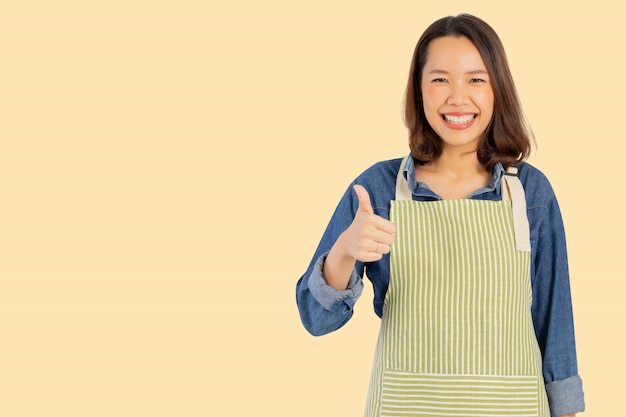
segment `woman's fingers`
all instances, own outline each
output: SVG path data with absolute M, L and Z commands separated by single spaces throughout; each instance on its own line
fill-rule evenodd
M 362 185 L 355 185 L 354 189 L 357 195 L 359 202 L 359 206 L 354 220 L 350 227 L 350 232 L 353 257 L 362 262 L 372 262 L 381 259 L 383 254 L 388 254 L 393 243 L 396 230 L 396 226 L 388 220 L 375 214 L 367 191 Z

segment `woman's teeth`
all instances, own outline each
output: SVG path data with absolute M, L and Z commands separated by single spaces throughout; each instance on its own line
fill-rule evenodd
M 443 115 L 444 119 L 448 122 L 452 124 L 466 124 L 468 123 L 475 118 L 476 114 L 470 114 L 472 115 L 457 116 L 447 115 Z

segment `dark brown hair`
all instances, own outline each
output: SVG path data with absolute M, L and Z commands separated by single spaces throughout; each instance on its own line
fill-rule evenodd
M 520 102 L 508 64 L 504 48 L 497 34 L 487 23 L 472 15 L 462 14 L 456 16 L 449 16 L 436 21 L 427 28 L 418 41 L 413 55 L 406 92 L 405 107 L 405 123 L 409 131 L 409 145 L 413 156 L 420 165 L 438 159 L 442 151 L 442 141 L 429 124 L 425 115 L 421 90 L 422 72 L 426 63 L 429 44 L 434 39 L 447 36 L 466 37 L 476 46 L 487 68 L 494 95 L 494 106 L 492 119 L 479 143 L 477 153 L 479 161 L 490 171 L 499 161 L 507 168 L 526 159 L 530 153 L 533 134 L 523 114 Z

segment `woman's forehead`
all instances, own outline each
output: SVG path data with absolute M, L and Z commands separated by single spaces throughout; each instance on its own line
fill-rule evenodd
M 479 51 L 473 43 L 467 38 L 462 36 L 458 37 L 447 36 L 434 39 L 429 43 L 424 71 L 432 71 L 440 73 L 447 73 L 460 71 L 464 73 L 471 73 L 486 72 L 487 70 L 481 55 Z

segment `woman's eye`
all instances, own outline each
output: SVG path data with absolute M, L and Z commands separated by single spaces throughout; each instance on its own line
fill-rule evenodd
M 475 83 L 487 82 L 486 81 L 486 80 L 479 78 L 474 78 L 470 80 L 470 82 Z
M 437 78 L 432 80 L 434 81 L 432 82 L 442 83 L 448 81 L 444 78 Z

